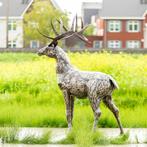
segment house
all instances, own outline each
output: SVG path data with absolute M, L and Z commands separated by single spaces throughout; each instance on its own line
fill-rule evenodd
M 85 26 L 89 24 L 91 24 L 93 27 L 93 33 L 88 36 L 87 35 L 88 40 L 92 43 L 90 44 L 86 44 L 80 40 L 80 39 L 75 36 L 73 36 L 69 38 L 66 39 L 65 42 L 66 47 L 81 48 L 81 49 L 86 47 L 87 48 L 102 48 L 102 44 L 103 36 L 98 36 L 99 33 L 97 32 L 99 31 L 96 26 L 97 26 L 96 21 L 99 16 L 99 13 L 102 7 L 102 2 L 99 2 L 95 0 L 88 0 L 90 1 L 82 2 L 81 13 L 82 11 L 82 18 Z M 80 26 L 81 21 L 81 17 L 78 17 L 78 26 Z
M 83 3 L 82 8 L 82 14 L 86 25 L 90 23 L 90 17 L 92 21 L 93 19 L 93 15 L 97 17 L 96 21 L 91 22 L 97 29 L 96 33 L 91 35 L 92 36 L 87 36 L 87 37 L 91 43 L 92 44 L 87 44 L 83 43 L 79 40 L 78 46 L 75 47 L 78 48 L 93 48 L 97 49 L 104 48 L 135 48 L 147 48 L 147 0 L 103 0 L 102 8 L 98 5 L 91 2 L 87 3 Z M 69 40 L 71 39 L 67 39 L 65 43 L 69 47 L 74 46 L 75 42 L 74 40 L 78 41 L 73 37 L 72 41 Z
M 45 21 L 45 22 L 47 26 L 42 26 L 42 28 L 45 28 L 46 29 L 46 28 L 49 24 L 48 24 L 49 23 L 49 20 L 50 18 L 49 17 L 50 17 L 49 15 L 50 15 L 50 7 L 48 7 L 48 6 L 51 6 L 55 10 L 56 9 L 56 10 L 59 10 L 61 13 L 62 11 L 59 5 L 58 4 L 55 0 L 39 0 L 38 2 L 37 0 L 34 0 L 34 5 L 32 7 L 30 7 L 30 9 L 28 10 L 26 15 L 30 12 L 30 15 L 27 16 L 28 17 L 29 16 L 29 19 L 28 19 L 27 20 L 25 19 L 25 21 L 24 21 L 25 30 L 24 33 L 25 35 L 24 35 L 25 37 L 24 37 L 25 43 L 24 46 L 25 46 L 25 48 L 32 48 L 33 49 L 39 48 L 45 46 L 47 42 L 42 40 L 45 40 L 44 37 L 40 36 L 40 34 L 36 31 L 38 26 L 39 27 L 39 21 L 42 21 L 42 22 Z M 38 13 L 39 15 L 38 18 L 37 18 L 38 20 L 36 21 L 36 17 L 37 17 L 37 15 L 35 15 L 35 17 L 33 17 L 33 14 L 35 14 Z M 41 7 L 38 8 L 35 10 L 35 7 L 37 7 L 37 3 L 39 2 L 39 4 Z M 30 33 L 26 33 L 27 32 L 27 29 L 29 30 Z M 44 15 L 45 17 L 43 17 L 43 14 L 46 13 L 46 15 Z M 38 34 L 40 37 L 36 37 Z M 49 12 L 47 12 L 46 10 L 49 10 Z M 46 19 L 47 17 L 46 17 L 48 15 L 48 19 Z M 32 19 L 30 19 L 31 17 L 33 17 Z M 44 9 L 46 9 L 44 12 Z M 30 32 L 30 30 L 32 31 Z M 36 4 L 36 6 L 35 5 Z M 41 16 L 39 17 L 39 16 Z M 39 19 L 39 18 L 41 18 Z M 32 28 L 30 29 L 30 28 Z M 40 28 L 39 29 L 40 30 Z M 30 34 L 30 33 L 32 33 Z M 47 6 L 47 7 L 46 6 Z M 40 13 L 40 14 L 39 13 Z M 51 14 L 52 15 L 52 14 Z M 32 15 L 32 16 L 31 16 Z M 43 24 L 43 23 L 42 23 Z M 28 27 L 28 28 L 27 27 Z M 29 29 L 28 28 L 29 28 Z M 34 33 L 35 32 L 35 33 Z M 27 34 L 27 35 L 26 35 Z M 41 37 L 41 38 L 40 37 Z M 41 39 L 42 38 L 42 39 Z
M 24 34 L 23 21 L 25 13 L 28 11 L 31 6 L 33 2 L 33 0 L 0 0 L 0 48 L 23 48 L 24 46 Z M 30 40 L 30 46 L 28 47 L 34 48 L 39 47 L 39 41 L 34 40 Z M 55 0 L 51 0 L 52 5 L 56 8 L 59 9 L 60 9 Z M 31 9 L 30 10 L 31 12 Z
M 85 25 L 88 24 L 92 24 L 90 23 L 95 22 L 96 17 L 100 16 L 99 15 L 99 12 L 102 7 L 102 3 L 101 2 L 91 1 L 89 2 L 83 2 L 82 5 L 82 17 Z
M 103 6 L 100 13 L 100 17 L 98 20 L 98 27 L 101 31 L 103 36 L 103 47 L 106 48 L 147 48 L 147 0 L 103 0 Z M 103 23 L 103 27 L 99 25 Z
M 32 4 L 33 0 L 0 0 L 1 5 L 0 8 L 0 48 L 23 48 L 23 41 L 24 43 L 23 34 L 23 17 L 26 12 L 30 6 Z

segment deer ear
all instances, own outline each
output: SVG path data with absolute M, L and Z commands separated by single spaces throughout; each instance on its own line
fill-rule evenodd
M 53 51 L 55 49 L 58 44 L 58 42 L 55 42 L 53 45 Z
M 52 47 L 53 47 L 54 50 L 55 48 L 58 44 L 57 40 L 56 42 L 52 43 L 47 46 Z

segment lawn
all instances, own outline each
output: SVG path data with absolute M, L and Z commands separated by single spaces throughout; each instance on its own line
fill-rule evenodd
M 0 56 L 0 126 L 8 126 L 12 125 L 16 126 L 33 127 L 67 127 L 65 115 L 65 109 L 63 96 L 57 85 L 56 79 L 55 66 L 55 61 L 46 57 L 39 57 L 35 54 L 27 53 L 1 53 Z M 147 55 L 135 54 L 131 55 L 122 53 L 118 54 L 104 53 L 90 53 L 68 53 L 71 59 L 71 63 L 77 67 L 82 70 L 99 71 L 107 73 L 113 76 L 117 81 L 119 85 L 120 89 L 115 91 L 113 95 L 114 100 L 120 111 L 121 120 L 124 127 L 147 127 L 147 63 Z M 87 99 L 81 100 L 76 99 L 75 104 L 74 123 L 83 115 L 87 116 L 87 121 L 92 122 L 93 120 L 93 114 Z M 102 114 L 98 125 L 101 127 L 117 127 L 116 121 L 111 113 L 103 104 L 101 104 Z

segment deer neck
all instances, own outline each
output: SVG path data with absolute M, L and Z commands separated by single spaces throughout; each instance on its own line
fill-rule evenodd
M 56 70 L 57 74 L 62 74 L 67 72 L 72 68 L 72 64 L 71 66 L 69 59 L 66 54 L 62 49 L 58 47 L 56 50 L 57 57 L 56 61 L 57 59 L 57 63 Z

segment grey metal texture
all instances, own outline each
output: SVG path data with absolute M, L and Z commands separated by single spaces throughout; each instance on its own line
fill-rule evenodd
M 112 95 L 111 97 L 113 90 L 114 90 L 118 88 L 118 86 L 116 82 L 111 76 L 104 73 L 98 72 L 82 71 L 75 68 L 71 65 L 69 58 L 68 58 L 66 53 L 60 47 L 56 46 L 57 47 L 47 46 L 48 47 L 41 48 L 38 53 L 40 55 L 45 55 L 51 58 L 57 59 L 56 60 L 57 64 L 56 71 L 58 80 L 58 84 L 63 93 L 65 101 L 66 107 L 66 113 L 69 131 L 72 127 L 73 112 L 74 106 L 74 98 L 76 97 L 80 99 L 87 97 L 89 99 L 94 115 L 94 123 L 93 128 L 95 131 L 101 113 L 99 105 L 100 107 L 100 102 L 103 101 L 104 103 L 110 110 L 114 115 L 118 123 L 119 129 L 120 127 L 120 131 L 121 135 L 123 133 L 123 129 L 119 118 L 119 111 L 117 107 L 115 105 L 112 100 Z

